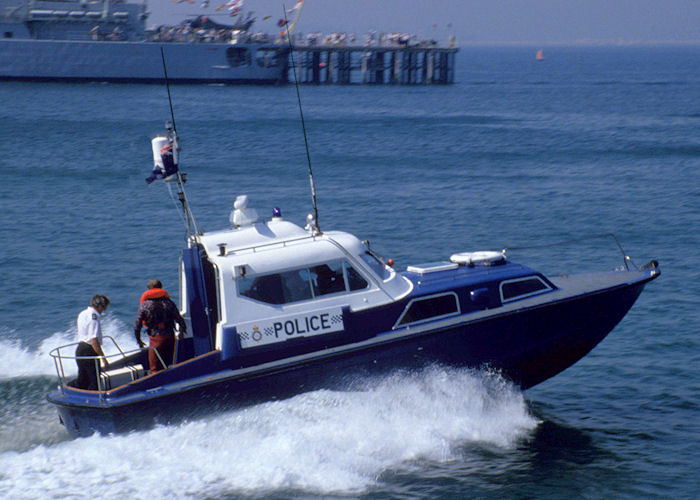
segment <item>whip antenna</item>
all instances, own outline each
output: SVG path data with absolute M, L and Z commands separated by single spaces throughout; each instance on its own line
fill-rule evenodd
M 307 136 L 300 95 L 299 86 L 294 59 L 294 55 L 286 9 L 283 3 L 283 9 L 288 45 L 290 50 L 291 62 L 293 71 L 295 87 L 297 96 L 304 139 L 305 144 L 309 175 L 310 187 L 311 191 L 314 214 L 315 232 L 320 234 L 320 229 L 317 205 L 316 192 L 311 163 Z
M 171 141 L 172 167 L 175 172 L 168 175 L 168 168 L 165 169 L 164 176 L 166 181 L 175 181 L 178 188 L 177 197 L 181 204 L 183 210 L 188 237 L 192 238 L 196 241 L 199 233 L 194 216 L 191 212 L 184 188 L 184 184 L 186 180 L 186 174 L 179 172 L 179 153 L 181 149 L 177 132 L 167 70 L 163 47 L 161 45 L 160 49 L 165 81 L 168 97 L 171 116 L 171 121 L 166 121 L 165 125 L 167 132 L 167 139 Z M 168 182 L 168 188 L 172 197 L 171 186 Z
M 160 49 L 165 80 L 168 97 L 172 123 L 175 134 L 177 134 L 173 108 L 170 89 L 166 63 L 165 61 L 164 50 L 161 45 Z

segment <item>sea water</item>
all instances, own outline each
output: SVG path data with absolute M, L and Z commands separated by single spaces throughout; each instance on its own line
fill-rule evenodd
M 322 228 L 353 232 L 402 269 L 411 264 L 442 259 L 456 252 L 536 245 L 613 232 L 637 264 L 658 258 L 662 271 L 618 327 L 585 359 L 551 380 L 523 393 L 496 373 L 440 367 L 358 381 L 353 392 L 321 390 L 177 425 L 123 435 L 70 439 L 44 396 L 58 383 L 49 350 L 76 339 L 75 317 L 95 293 L 105 293 L 113 301 L 103 321 L 105 332 L 127 348 L 136 346 L 132 331 L 138 300 L 148 280 L 157 277 L 176 298 L 178 255 L 184 241 L 185 227 L 164 183 L 145 184 L 152 165 L 150 139 L 171 115 L 164 86 L 0 82 L 0 496 L 8 498 L 239 498 L 352 498 L 654 497 L 697 498 L 700 493 L 700 348 L 700 53 L 696 47 L 636 48 L 551 48 L 541 63 L 530 48 L 462 48 L 454 86 L 303 86 L 301 93 Z M 295 91 L 291 86 L 175 86 L 171 90 L 190 202 L 202 230 L 226 228 L 235 196 L 244 193 L 263 217 L 279 206 L 285 218 L 301 224 L 312 209 L 306 156 Z M 510 251 L 510 257 L 552 273 L 621 267 L 622 256 L 610 239 L 600 238 L 562 247 Z

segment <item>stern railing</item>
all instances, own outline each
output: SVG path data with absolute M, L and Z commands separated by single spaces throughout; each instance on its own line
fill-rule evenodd
M 145 349 L 154 351 L 160 362 L 163 367 L 167 367 L 156 348 L 149 346 L 142 348 L 138 348 L 126 351 L 122 350 L 113 337 L 109 336 L 103 336 L 103 342 L 107 339 L 113 343 L 118 352 L 102 356 L 75 356 L 75 349 L 69 354 L 62 353 L 61 351 L 76 347 L 81 342 L 75 342 L 58 347 L 50 351 L 49 355 L 53 358 L 59 382 L 59 390 L 65 394 L 65 389 L 67 385 L 67 378 L 64 365 L 64 360 L 93 360 L 97 377 L 98 389 L 101 401 L 103 399 L 103 395 L 106 391 L 102 377 L 100 377 L 100 369 L 103 359 L 110 366 L 110 359 L 126 359 L 128 356 L 140 353 Z

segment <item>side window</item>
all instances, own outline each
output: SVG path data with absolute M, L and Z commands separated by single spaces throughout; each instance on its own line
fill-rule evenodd
M 252 278 L 240 278 L 238 285 L 240 294 L 259 301 L 274 304 L 280 304 L 284 303 L 284 296 L 281 277 L 279 274 L 271 274 L 273 275 L 260 276 Z
M 268 275 L 237 278 L 239 294 L 252 299 L 270 304 L 283 304 L 305 300 L 330 294 L 366 289 L 370 284 L 347 262 L 340 260 L 308 268 L 297 269 Z
M 312 298 L 312 293 L 309 278 L 309 274 L 307 269 L 301 269 L 281 273 L 249 278 L 239 278 L 239 294 L 259 301 L 272 304 L 281 304 L 309 299 Z
M 551 289 L 551 287 L 540 278 L 536 276 L 531 276 L 526 278 L 505 281 L 500 283 L 501 298 L 503 303 L 510 301 L 530 296 Z
M 284 292 L 285 302 L 292 302 L 310 299 L 312 295 L 309 272 L 307 269 L 300 269 L 281 273 Z
M 375 256 L 371 252 L 366 252 L 360 255 L 360 256 L 365 263 L 383 280 L 389 279 L 390 274 L 383 263 Z
M 318 296 L 345 291 L 345 284 L 343 274 L 342 261 L 332 263 L 324 264 L 310 269 L 311 279 L 313 286 L 314 296 Z
M 401 325 L 431 319 L 437 318 L 459 313 L 459 308 L 457 300 L 457 296 L 453 293 L 452 293 L 415 300 L 410 303 L 398 322 L 397 325 Z
M 346 269 L 348 286 L 351 291 L 366 289 L 369 285 L 367 281 L 352 267 L 346 263 Z

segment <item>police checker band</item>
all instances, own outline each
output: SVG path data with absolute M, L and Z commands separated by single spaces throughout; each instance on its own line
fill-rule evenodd
M 307 337 L 326 334 L 344 330 L 342 309 L 338 307 L 330 310 L 301 314 L 294 317 L 286 317 L 264 321 L 256 321 L 246 324 L 241 324 L 236 327 L 242 348 L 245 348 L 285 341 L 294 337 Z
M 570 367 L 594 348 L 622 320 L 647 283 L 661 275 L 655 260 L 638 268 L 612 235 L 603 235 L 620 251 L 621 263 L 617 270 L 550 276 L 510 259 L 507 251 L 499 252 L 457 248 L 453 254 L 397 270 L 371 249 L 369 243 L 343 231 L 320 231 L 313 215 L 293 214 L 305 222 L 304 227 L 287 220 L 284 207 L 269 207 L 272 218 L 261 218 L 246 195 L 237 196 L 226 228 L 208 232 L 200 232 L 185 196 L 185 177 L 178 165 L 179 143 L 174 125 L 153 143 L 154 169 L 149 180 L 164 182 L 184 212 L 187 237 L 180 259 L 180 310 L 188 325 L 185 338 L 177 342 L 175 358 L 164 371 L 148 372 L 148 348 L 135 350 L 109 349 L 113 339 L 107 339 L 109 369 L 100 373 L 98 390 L 83 390 L 69 386 L 72 351 L 66 346 L 53 350 L 60 386 L 48 395 L 70 435 L 77 436 L 128 431 L 284 397 L 315 389 L 348 387 L 354 379 L 397 370 L 418 369 L 435 364 L 457 367 L 490 368 L 525 390 Z

